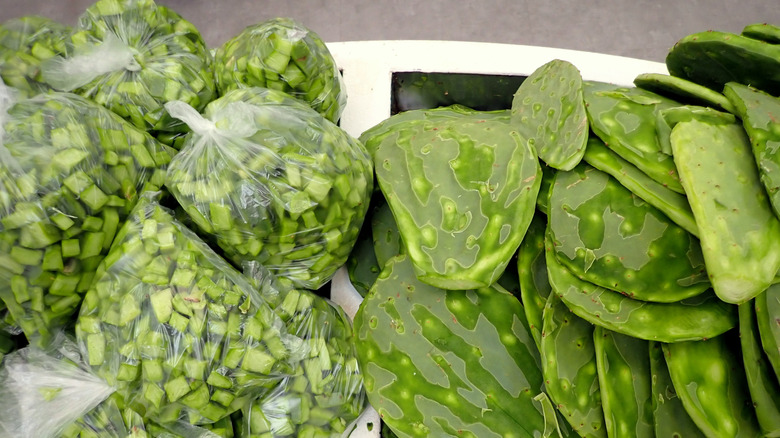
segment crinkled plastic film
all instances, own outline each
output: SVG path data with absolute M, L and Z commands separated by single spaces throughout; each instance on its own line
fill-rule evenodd
M 288 281 L 299 287 L 315 290 L 327 283 L 346 260 L 356 240 L 367 210 L 373 186 L 373 169 L 370 157 L 361 143 L 302 103 L 281 92 L 259 88 L 236 89 L 209 104 L 203 117 L 185 105 L 174 102 L 167 105 L 173 116 L 183 119 L 192 131 L 169 167 L 166 186 L 206 239 L 216 243 L 236 266 L 248 261 L 263 263 L 280 281 Z
M 233 89 L 248 87 L 262 87 L 282 91 L 306 102 L 319 113 L 334 123 L 338 121 L 346 104 L 347 97 L 341 74 L 332 55 L 323 41 L 316 33 L 292 19 L 281 17 L 262 22 L 245 28 L 242 32 L 218 48 L 215 55 L 214 68 L 218 92 L 222 95 Z
M 293 374 L 283 380 L 269 392 L 253 400 L 242 410 L 241 437 L 331 436 L 338 437 L 357 419 L 365 406 L 366 400 L 362 376 L 357 361 L 350 320 L 340 308 L 327 300 L 308 291 L 285 288 L 273 283 L 272 275 L 261 265 L 253 262 L 245 264 L 245 274 L 255 282 L 267 285 L 263 290 L 277 292 L 267 301 L 275 306 L 274 311 L 286 322 L 289 331 L 303 340 L 306 346 Z
M 76 328 L 79 343 L 94 371 L 116 388 L 129 406 L 148 418 L 162 424 L 183 420 L 191 424 L 207 424 L 221 420 L 239 408 L 244 401 L 265 391 L 292 371 L 291 358 L 300 354 L 301 340 L 287 332 L 283 323 L 244 276 L 230 266 L 193 233 L 173 218 L 172 212 L 159 204 L 150 193 L 143 197 L 122 228 L 83 303 Z
M 166 132 L 182 130 L 180 122 L 168 118 L 163 106 L 166 101 L 179 100 L 201 109 L 215 96 L 215 89 L 211 65 L 211 56 L 201 35 L 193 25 L 171 9 L 156 4 L 151 0 L 100 0 L 87 9 L 80 19 L 68 41 L 66 55 L 50 59 L 44 66 L 44 79 L 57 90 L 76 92 L 109 108 L 141 129 Z
M 44 343 L 53 331 L 69 323 L 92 279 L 99 263 L 106 254 L 119 226 L 137 201 L 139 192 L 160 187 L 164 179 L 164 169 L 175 151 L 160 144 L 148 134 L 135 128 L 105 108 L 76 95 L 56 92 L 50 92 L 16 102 L 4 117 L 0 165 L 0 298 L 7 307 L 13 320 L 24 332 L 28 339 Z
M 74 343 L 60 333 L 46 349 L 33 346 L 26 347 L 7 356 L 0 371 L 0 437 L 73 437 L 84 429 L 124 429 L 123 419 L 115 404 L 108 399 L 114 390 L 111 386 L 90 372 L 84 365 Z M 104 433 L 99 437 L 123 437 L 128 435 L 111 435 Z
M 65 41 L 70 32 L 70 27 L 47 18 L 38 16 L 25 16 L 4 21 L 0 26 L 0 76 L 6 84 L 20 90 L 27 98 L 51 88 L 43 81 L 41 69 L 42 62 L 65 51 Z

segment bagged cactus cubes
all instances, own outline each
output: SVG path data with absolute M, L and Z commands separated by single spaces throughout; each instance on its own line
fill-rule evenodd
M 84 300 L 76 327 L 79 345 L 94 373 L 114 388 L 127 404 L 145 417 L 163 425 L 180 419 L 191 424 L 208 424 L 221 420 L 240 408 L 244 402 L 275 384 L 290 373 L 292 357 L 300 354 L 302 340 L 286 332 L 284 324 L 245 277 L 231 267 L 193 233 L 173 218 L 172 213 L 158 204 L 151 195 L 146 195 L 138 204 L 120 232 Z
M 106 254 L 119 227 L 136 202 L 140 191 L 160 188 L 164 180 L 165 168 L 174 152 L 103 107 L 73 94 L 51 92 L 19 101 L 8 109 L 0 151 L 0 295 L 14 321 L 24 332 L 28 339 L 39 337 L 44 342 L 54 329 L 68 323 L 90 285 L 98 265 Z
M 421 281 L 443 289 L 471 289 L 488 286 L 498 279 L 517 250 L 531 220 L 541 183 L 542 171 L 534 149 L 512 127 L 507 117 L 444 108 L 434 111 L 411 111 L 393 116 L 361 135 L 373 155 L 378 184 L 392 211 L 407 253 Z
M 68 26 L 40 16 L 24 16 L 19 18 L 4 21 L 0 26 L 0 76 L 6 85 L 21 91 L 25 97 L 29 97 L 51 88 L 43 82 L 41 65 L 44 61 L 65 51 L 65 40 L 70 31 Z
M 486 437 L 541 437 L 546 425 L 544 410 L 534 399 L 544 388 L 539 352 L 527 326 L 522 305 L 516 297 L 497 285 L 469 291 L 447 291 L 419 282 L 409 257 L 403 255 L 390 260 L 360 307 L 354 319 L 359 361 L 363 372 L 369 402 L 376 408 L 384 422 L 400 437 L 459 436 Z
M 209 104 L 203 117 L 180 101 L 167 105 L 172 115 L 186 121 L 192 132 L 169 168 L 166 185 L 201 233 L 220 247 L 226 257 L 237 265 L 250 261 L 262 263 L 276 276 L 302 288 L 315 290 L 323 286 L 346 261 L 354 245 L 366 214 L 373 187 L 372 163 L 363 145 L 303 103 L 279 91 L 259 88 L 245 88 L 232 91 Z
M 261 87 L 285 92 L 307 103 L 325 118 L 336 124 L 345 106 L 347 98 L 340 71 L 323 40 L 314 32 L 294 20 L 287 18 L 274 18 L 248 27 L 218 48 L 215 54 L 214 67 L 217 89 L 221 96 L 236 88 Z
M 242 411 L 243 416 L 240 422 L 243 428 L 242 436 L 247 437 L 261 436 L 270 438 L 287 436 L 308 437 L 322 437 L 340 436 L 362 411 L 366 400 L 361 371 L 359 367 L 351 323 L 341 308 L 310 291 L 293 289 L 282 286 L 265 267 L 255 262 L 244 264 L 246 274 L 258 288 L 271 307 L 287 326 L 287 331 L 301 339 L 304 343 L 290 376 L 285 378 L 272 390 L 251 401 Z
M 179 131 L 183 128 L 179 121 L 169 118 L 163 106 L 168 101 L 181 100 L 200 110 L 214 97 L 215 90 L 211 65 L 211 56 L 198 30 L 189 22 L 170 9 L 156 4 L 151 0 L 99 0 L 86 10 L 69 38 L 65 55 L 49 59 L 43 67 L 43 79 L 56 90 L 73 91 L 109 108 L 141 129 L 149 131 Z

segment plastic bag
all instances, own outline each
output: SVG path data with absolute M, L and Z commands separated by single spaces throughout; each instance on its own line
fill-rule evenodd
M 146 436 L 143 423 L 139 415 L 121 407 L 121 400 L 113 396 L 114 389 L 89 371 L 78 352 L 77 345 L 60 333 L 45 350 L 33 345 L 26 347 L 7 356 L 0 371 L 0 437 L 72 438 L 79 437 L 120 438 L 140 438 Z
M 302 341 L 286 332 L 284 325 L 244 276 L 230 266 L 193 233 L 173 218 L 172 211 L 162 207 L 150 192 L 144 195 L 120 231 L 84 300 L 76 327 L 77 338 L 81 349 L 96 374 L 114 386 L 130 407 L 162 425 L 182 419 L 192 424 L 208 424 L 226 417 L 241 406 L 242 401 L 266 390 L 291 372 L 290 358 L 300 354 Z
M 26 16 L 5 21 L 0 26 L 0 76 L 7 85 L 20 90 L 26 98 L 51 89 L 43 80 L 41 70 L 42 62 L 65 51 L 65 41 L 70 32 L 70 27 L 47 18 L 36 16 Z
M 189 22 L 167 7 L 157 5 L 151 0 L 100 0 L 89 7 L 81 17 L 68 41 L 66 54 L 51 59 L 44 64 L 43 77 L 53 88 L 63 91 L 73 91 L 109 108 L 141 129 L 152 131 L 176 131 L 181 129 L 180 123 L 167 117 L 163 104 L 172 100 L 184 101 L 196 108 L 203 108 L 214 96 L 215 90 L 211 65 L 211 56 L 199 31 Z
M 281 92 L 259 88 L 247 88 L 232 91 L 207 105 L 204 118 L 183 103 L 173 102 L 166 105 L 172 115 L 185 121 L 192 131 L 185 140 L 185 145 L 171 163 L 165 185 L 189 216 L 205 239 L 216 243 L 236 266 L 248 261 L 263 263 L 277 278 L 307 289 L 318 289 L 327 282 L 344 263 L 355 243 L 367 210 L 373 186 L 373 169 L 370 157 L 361 143 L 302 103 Z
M 323 40 L 315 33 L 301 24 L 289 18 L 275 18 L 248 27 L 218 48 L 215 55 L 214 68 L 218 92 L 221 96 L 236 88 L 261 87 L 282 91 L 306 102 L 319 113 L 334 123 L 338 121 L 346 105 L 347 97 L 342 77 L 334 59 Z
M 285 288 L 274 284 L 271 274 L 262 266 L 253 262 L 245 264 L 245 274 L 256 283 L 270 285 L 262 289 L 277 292 L 274 297 L 269 297 L 268 301 L 288 326 L 288 330 L 304 340 L 306 345 L 305 354 L 297 364 L 294 374 L 284 379 L 271 391 L 255 399 L 243 409 L 241 437 L 263 436 L 272 437 L 294 436 L 303 437 L 311 436 L 339 437 L 365 408 L 366 399 L 362 375 L 359 369 L 350 321 L 340 308 L 327 300 L 308 291 Z
M 44 343 L 54 330 L 68 323 L 90 284 L 98 265 L 107 252 L 117 230 L 138 199 L 138 191 L 160 188 L 165 174 L 164 168 L 175 151 L 160 144 L 147 133 L 137 129 L 107 109 L 74 94 L 50 92 L 16 102 L 4 116 L 3 132 L 0 148 L 0 298 L 7 307 L 14 321 L 31 341 L 35 338 Z

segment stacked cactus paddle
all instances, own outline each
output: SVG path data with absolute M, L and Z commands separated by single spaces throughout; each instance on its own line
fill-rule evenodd
M 643 74 L 629 87 L 583 79 L 575 66 L 558 59 L 541 66 L 520 85 L 509 109 L 479 112 L 458 105 L 400 112 L 363 133 L 361 139 L 372 155 L 378 186 L 361 236 L 374 244 L 357 246 L 348 262 L 351 279 L 366 295 L 354 320 L 359 358 L 370 403 L 380 412 L 385 436 L 533 437 L 544 436 L 624 437 L 684 436 L 729 437 L 780 436 L 780 289 L 778 285 L 778 178 L 780 120 L 778 27 L 751 24 L 742 35 L 711 33 L 686 37 L 671 49 L 667 61 L 671 75 Z M 504 284 L 519 284 L 513 295 Z

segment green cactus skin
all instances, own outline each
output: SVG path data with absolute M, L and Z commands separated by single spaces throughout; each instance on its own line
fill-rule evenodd
M 739 304 L 752 298 L 769 286 L 780 268 L 780 246 L 769 243 L 780 241 L 780 220 L 774 215 L 760 180 L 747 135 L 739 124 L 713 124 L 694 120 L 676 124 L 670 137 L 676 162 L 695 218 L 699 227 L 702 252 L 713 289 L 719 298 L 729 303 Z
M 753 302 L 747 302 L 739 306 L 739 332 L 745 371 L 747 383 L 759 425 L 764 433 L 772 437 L 780 436 L 780 386 L 767 360 L 761 345 L 759 329 L 756 319 L 756 314 Z
M 381 268 L 377 261 L 374 250 L 374 246 L 371 234 L 371 227 L 367 220 L 364 220 L 361 230 L 346 262 L 347 269 L 350 281 L 360 295 L 364 297 L 379 275 Z M 369 207 L 369 215 L 365 218 L 368 219 L 373 212 L 373 208 Z
M 542 358 L 542 365 L 547 393 L 569 425 L 581 437 L 605 438 L 607 436 L 601 399 L 593 336 L 594 326 L 571 312 L 556 294 L 550 294 L 543 310 L 543 326 L 540 351 Z
M 682 78 L 660 73 L 645 73 L 637 76 L 634 80 L 634 85 L 639 88 L 664 96 L 668 97 L 681 103 L 711 107 L 731 113 L 733 113 L 733 107 L 729 100 L 722 94 L 706 87 Z
M 780 95 L 780 46 L 733 33 L 714 31 L 706 31 L 687 35 L 674 44 L 667 55 L 665 62 L 670 75 L 691 81 L 720 92 L 725 84 L 732 81 L 753 86 L 775 96 Z
M 759 90 L 738 83 L 730 82 L 725 85 L 724 93 L 733 103 L 736 109 L 735 114 L 739 116 L 750 141 L 755 159 L 758 166 L 761 181 L 765 188 L 776 216 L 780 216 L 780 154 L 776 153 L 780 141 L 780 99 L 771 96 Z
M 538 211 L 539 210 L 546 213 L 549 209 L 549 193 L 556 170 L 542 162 L 540 162 L 542 170 L 542 181 L 536 203 Z
M 534 151 L 507 122 L 493 118 L 478 119 L 467 117 L 441 122 L 423 122 L 423 129 L 398 128 L 374 149 L 374 159 L 377 181 L 389 204 L 410 258 L 414 264 L 420 280 L 434 286 L 451 290 L 473 289 L 493 284 L 503 272 L 519 245 L 531 220 L 542 177 L 541 167 Z
M 520 284 L 520 294 L 531 333 L 540 348 L 544 306 L 552 289 L 549 283 L 544 253 L 544 243 L 547 217 L 541 213 L 537 213 L 533 219 L 518 252 L 517 267 Z
M 604 144 L 598 137 L 593 136 L 589 138 L 584 161 L 595 168 L 612 176 L 622 185 L 649 204 L 661 211 L 674 222 L 694 236 L 698 236 L 698 229 L 689 204 L 686 197 L 665 187 L 651 178 L 608 148 Z
M 381 269 L 389 259 L 405 252 L 404 245 L 401 239 L 401 235 L 399 231 L 391 210 L 388 204 L 380 194 L 377 202 L 372 201 L 375 205 L 378 204 L 369 221 L 371 226 L 373 246 L 376 260 Z
M 765 291 L 755 297 L 754 303 L 756 316 L 760 337 L 760 341 L 769 363 L 774 370 L 776 377 L 780 382 L 780 284 L 773 284 Z
M 362 133 L 359 138 L 373 158 L 376 148 L 390 137 L 393 142 L 400 129 L 420 129 L 426 124 L 432 122 L 436 123 L 471 118 L 475 121 L 488 119 L 509 122 L 511 117 L 510 110 L 478 111 L 462 105 L 456 104 L 430 109 L 411 110 L 396 114 L 386 119 Z
M 593 334 L 600 391 L 605 420 L 607 435 L 612 438 L 622 437 L 631 438 L 655 437 L 654 430 L 651 391 L 651 377 L 648 347 L 648 341 L 624 335 L 596 326 Z
M 672 129 L 677 123 L 694 119 L 715 124 L 724 124 L 733 123 L 737 120 L 732 114 L 719 111 L 710 107 L 694 106 L 689 105 L 664 109 L 657 112 L 657 116 L 656 131 L 663 150 L 672 155 L 671 139 L 670 138 Z
M 548 273 L 553 292 L 560 297 L 574 313 L 592 323 L 620 333 L 651 341 L 672 342 L 707 339 L 721 334 L 736 326 L 737 322 L 736 307 L 722 301 L 709 291 L 694 297 L 674 303 L 656 303 L 634 300 L 618 293 L 579 279 L 560 263 L 554 253 L 548 239 L 546 239 L 545 250 Z
M 580 162 L 585 151 L 589 128 L 583 97 L 583 82 L 580 72 L 574 65 L 567 61 L 556 59 L 541 66 L 523 81 L 514 95 L 511 109 L 512 123 L 520 133 L 536 150 L 540 159 L 553 168 L 564 170 L 571 170 Z
M 742 362 L 740 358 L 738 334 L 735 330 L 708 340 L 671 343 L 662 346 L 673 385 L 686 411 L 695 423 L 707 437 L 762 437 L 750 398 Z
M 651 341 L 648 346 L 649 350 L 651 379 L 652 383 L 652 402 L 655 436 L 659 438 L 689 438 L 704 437 L 704 435 L 685 411 L 681 401 L 673 386 L 662 348 L 662 343 Z
M 656 134 L 656 126 L 657 112 L 662 109 L 679 106 L 677 102 L 654 93 L 634 87 L 621 87 L 610 84 L 585 80 L 583 88 L 589 123 L 592 130 L 609 148 L 644 172 L 649 176 L 666 187 L 679 193 L 684 193 L 673 159 L 668 153 L 663 151 Z
M 389 260 L 379 278 L 358 310 L 354 322 L 359 363 L 369 402 L 399 437 L 440 437 L 451 436 L 476 438 L 507 437 L 537 437 L 546 427 L 541 407 L 533 399 L 544 387 L 539 353 L 529 332 L 521 302 L 499 286 L 467 291 L 445 291 L 420 282 L 416 277 L 413 265 L 405 254 Z
M 557 259 L 580 278 L 602 287 L 611 289 L 638 300 L 671 303 L 700 294 L 710 287 L 698 239 L 673 222 L 659 210 L 643 201 L 607 174 L 582 162 L 573 171 L 557 171 L 550 195 L 549 227 Z
M 750 24 L 744 27 L 741 34 L 746 37 L 761 40 L 773 44 L 780 44 L 780 26 L 774 25 L 767 23 L 756 23 L 754 24 Z

